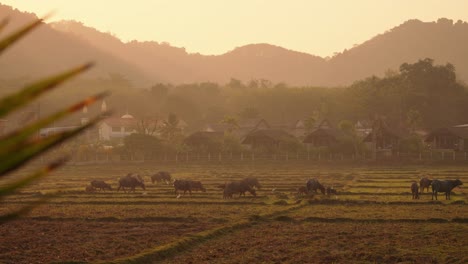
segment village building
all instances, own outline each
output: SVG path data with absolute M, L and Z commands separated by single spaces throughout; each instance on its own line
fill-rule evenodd
M 255 149 L 262 148 L 270 150 L 275 150 L 280 148 L 281 146 L 289 144 L 298 142 L 296 138 L 292 135 L 283 130 L 275 129 L 261 129 L 248 133 L 242 141 L 241 144 L 249 145 L 251 149 Z
M 374 121 L 372 126 L 372 130 L 362 141 L 367 144 L 369 149 L 372 149 L 376 155 L 383 156 L 391 156 L 395 154 L 398 150 L 400 141 L 403 137 L 404 133 L 388 126 L 384 120 L 380 119 Z
M 356 132 L 357 136 L 361 138 L 365 138 L 372 130 L 372 127 L 370 123 L 366 120 L 360 120 L 358 121 L 357 121 L 354 127 Z
M 201 150 L 219 150 L 222 146 L 224 139 L 224 133 L 222 132 L 213 132 L 203 131 L 199 131 L 194 133 L 193 133 L 186 138 L 185 137 L 184 143 L 188 146 L 194 149 Z
M 307 135 L 303 141 L 306 145 L 313 147 L 331 147 L 338 142 L 340 137 L 342 136 L 342 132 L 331 125 L 331 123 L 326 119 L 319 124 L 317 128 Z
M 120 117 L 111 117 L 106 119 L 99 124 L 99 139 L 103 141 L 116 140 L 122 139 L 133 133 L 137 133 L 137 120 L 130 114 L 126 113 Z
M 39 137 L 46 137 L 65 132 L 72 131 L 79 128 L 84 125 L 86 125 L 89 121 L 88 109 L 85 105 L 82 110 L 77 119 L 73 119 L 59 120 L 52 125 L 54 126 L 41 128 L 39 131 Z M 82 132 L 78 137 L 78 139 L 87 143 L 97 142 L 99 138 L 98 133 L 98 129 L 95 127 L 91 127 Z
M 239 138 L 244 138 L 248 134 L 254 131 L 262 129 L 270 129 L 271 127 L 265 119 L 245 119 L 239 121 L 237 127 L 230 127 L 230 125 L 222 123 L 214 123 L 206 125 L 203 131 L 212 132 L 229 132 L 235 136 Z
M 457 126 L 446 128 L 440 128 L 430 132 L 425 138 L 424 140 L 433 150 L 446 151 L 468 151 L 468 126 L 464 125 Z

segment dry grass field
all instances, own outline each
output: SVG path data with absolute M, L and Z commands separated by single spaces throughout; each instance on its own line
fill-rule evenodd
M 130 263 L 404 263 L 468 263 L 468 221 L 467 192 L 465 187 L 455 188 L 450 202 L 440 193 L 438 201 L 431 201 L 431 194 L 423 193 L 420 200 L 411 200 L 410 183 L 419 179 L 422 173 L 429 173 L 433 179 L 459 179 L 468 185 L 468 167 L 361 167 L 322 165 L 293 162 L 282 163 L 188 164 L 184 163 L 70 166 L 2 201 L 0 207 L 0 212 L 6 213 L 47 193 L 60 191 L 60 195 L 44 205 L 40 206 L 22 219 L 0 225 L 0 263 L 72 263 L 95 262 Z M 171 185 L 152 184 L 149 175 L 160 170 L 171 171 L 173 178 L 200 180 L 207 189 L 206 193 L 197 192 L 177 198 Z M 248 176 L 257 177 L 263 186 L 255 198 L 251 196 L 223 200 L 221 190 L 216 186 L 231 180 L 241 179 Z M 135 193 L 116 192 L 118 178 L 129 172 L 138 172 L 146 178 L 146 192 L 138 188 Z M 318 194 L 307 196 L 297 195 L 296 187 L 304 186 L 308 178 L 316 178 L 326 186 L 333 186 L 340 193 L 329 196 Z M 86 193 L 84 189 L 92 179 L 101 179 L 111 184 L 114 189 L 106 192 Z M 26 169 L 16 175 L 28 173 Z

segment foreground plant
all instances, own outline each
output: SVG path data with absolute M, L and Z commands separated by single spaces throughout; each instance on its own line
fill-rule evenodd
M 86 124 L 72 130 L 58 133 L 45 137 L 38 138 L 36 135 L 40 129 L 70 115 L 71 114 L 107 96 L 107 93 L 101 93 L 90 97 L 67 108 L 56 112 L 46 117 L 27 125 L 0 138 L 0 181 L 5 181 L 5 176 L 10 173 L 20 168 L 33 159 L 50 149 L 79 134 L 86 129 L 101 121 L 102 116 L 95 117 Z M 56 87 L 67 80 L 83 72 L 93 66 L 90 62 L 59 74 L 46 78 L 25 86 L 19 91 L 3 98 L 0 98 L 0 119 L 21 107 L 30 103 L 46 92 Z M 44 167 L 34 172 L 30 175 L 9 181 L 5 183 L 0 182 L 0 200 L 29 184 L 48 175 L 53 171 L 62 166 L 68 159 L 68 157 L 60 157 Z M 18 40 L 43 23 L 43 19 L 37 19 L 31 23 L 12 33 L 0 41 L 0 54 L 10 47 Z M 45 202 L 53 196 L 49 195 L 39 199 L 35 202 L 19 208 L 8 214 L 0 215 L 0 224 L 18 217 L 28 212 L 37 206 Z M 0 31 L 4 29 L 9 22 L 5 19 L 0 22 Z

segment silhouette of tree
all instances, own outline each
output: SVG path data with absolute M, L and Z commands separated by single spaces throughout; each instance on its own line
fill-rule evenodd
M 219 122 L 228 126 L 228 132 L 231 133 L 235 130 L 239 128 L 238 122 L 236 118 L 231 116 L 226 116 Z

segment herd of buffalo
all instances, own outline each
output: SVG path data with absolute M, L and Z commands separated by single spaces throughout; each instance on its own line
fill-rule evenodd
M 418 186 L 418 182 L 413 182 L 410 187 L 413 199 L 419 199 L 419 194 L 424 192 L 426 188 L 428 192 L 431 185 L 432 187 L 432 199 L 437 199 L 437 193 L 441 192 L 446 194 L 446 200 L 450 200 L 450 192 L 456 187 L 462 185 L 461 180 L 431 180 L 426 177 L 422 177 Z M 174 187 L 174 191 L 177 197 L 188 192 L 191 195 L 193 191 L 207 192 L 200 181 L 190 180 L 181 180 L 179 179 L 173 180 L 170 173 L 166 171 L 161 171 L 151 176 L 152 183 L 164 183 L 168 184 L 172 182 Z M 262 187 L 256 177 L 248 177 L 241 180 L 229 182 L 216 186 L 223 190 L 223 199 L 233 198 L 233 195 L 245 196 L 247 192 L 256 197 L 256 191 Z M 338 193 L 333 187 L 325 187 L 316 179 L 309 179 L 304 186 L 297 188 L 297 195 L 306 195 L 320 192 L 329 195 Z M 130 173 L 119 179 L 117 191 L 123 190 L 124 191 L 135 192 L 135 187 L 140 187 L 145 190 L 145 184 L 143 178 L 138 174 Z M 97 190 L 103 191 L 108 190 L 112 190 L 111 185 L 101 180 L 93 180 L 86 188 L 86 192 L 93 192 Z
M 432 180 L 426 177 L 420 179 L 419 187 L 417 182 L 413 182 L 410 187 L 412 194 L 412 199 L 419 199 L 419 194 L 424 192 L 424 189 L 428 189 L 426 190 L 429 191 L 429 187 L 432 186 L 432 200 L 437 199 L 438 192 L 445 193 L 446 200 L 450 200 L 450 194 L 453 189 L 458 186 L 462 185 L 462 183 L 459 179 L 453 180 L 440 180 L 436 179 Z

